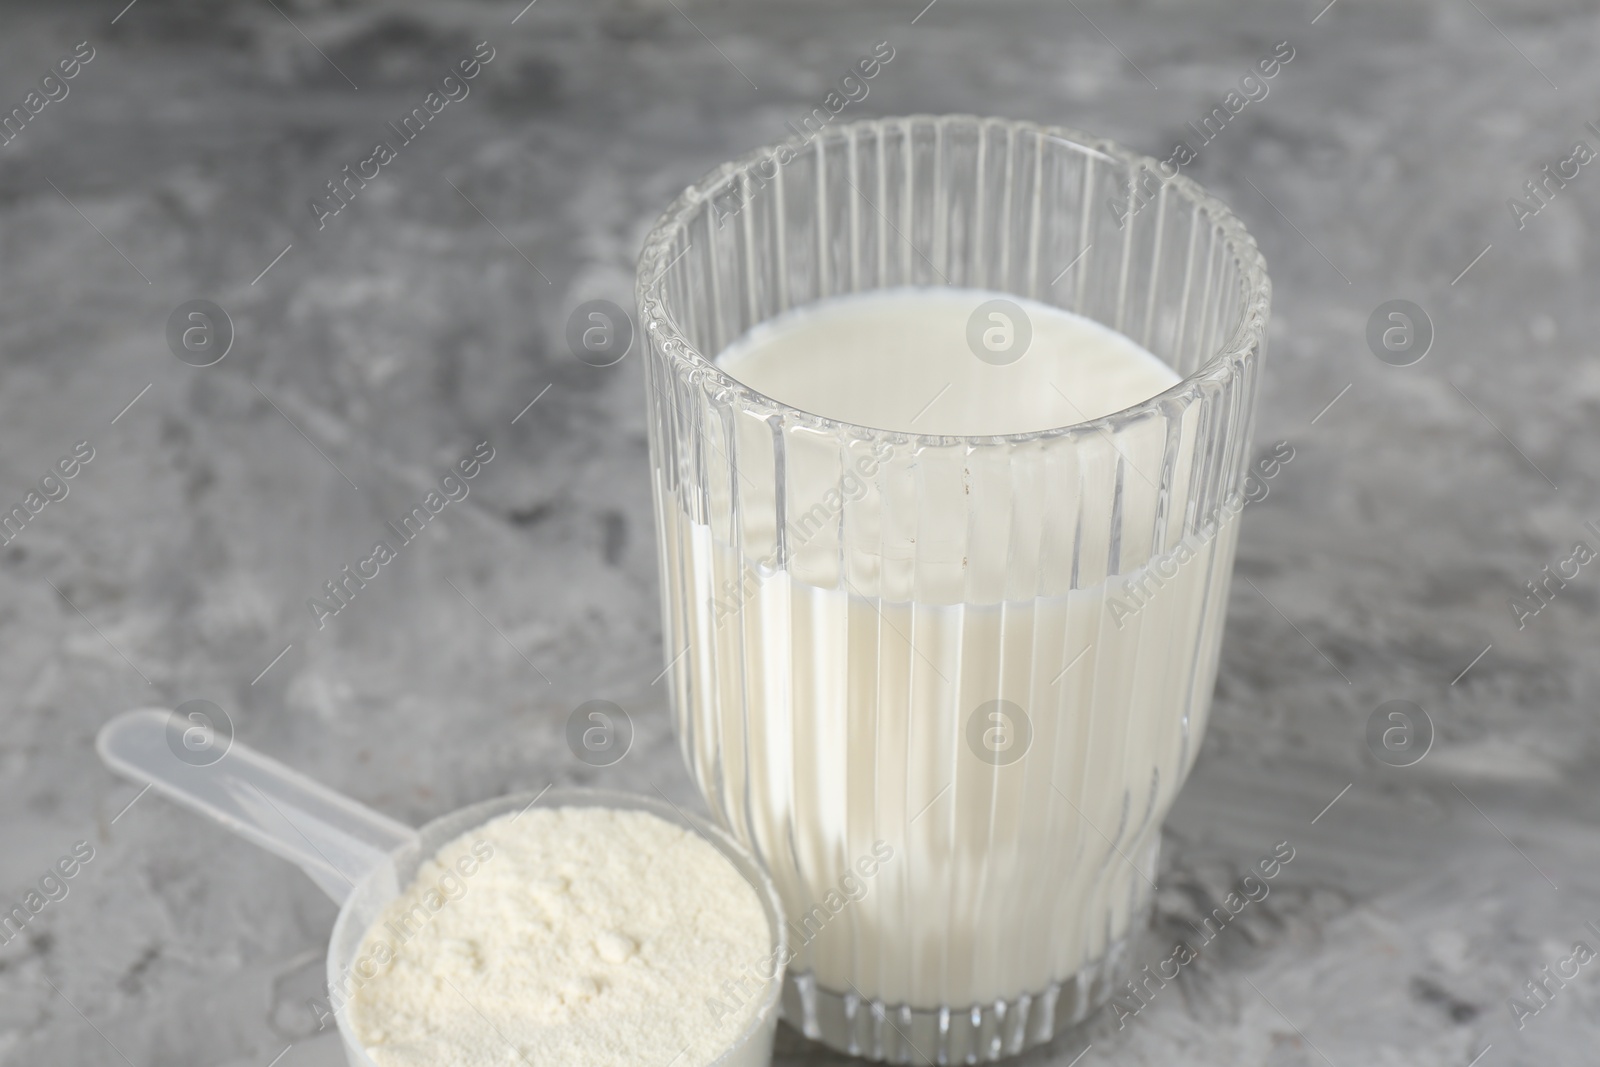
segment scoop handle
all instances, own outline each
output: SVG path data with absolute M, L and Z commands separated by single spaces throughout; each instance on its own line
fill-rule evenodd
M 334 901 L 342 904 L 361 880 L 403 849 L 419 845 L 417 831 L 332 790 L 237 741 L 219 737 L 212 721 L 181 716 L 171 709 L 148 707 L 123 712 L 104 725 L 97 736 L 97 751 L 109 768 L 137 782 L 145 782 L 170 798 L 218 822 L 241 837 L 300 866 Z

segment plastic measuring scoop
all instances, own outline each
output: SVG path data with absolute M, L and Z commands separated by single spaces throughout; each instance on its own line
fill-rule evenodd
M 721 853 L 755 889 L 769 923 L 771 960 L 787 960 L 786 933 L 776 890 L 763 869 L 739 843 L 719 828 L 654 799 L 604 790 L 566 788 L 508 795 L 462 808 L 415 829 L 387 817 L 235 741 L 219 754 L 194 755 L 181 741 L 184 725 L 170 709 L 142 708 L 119 714 L 99 731 L 96 749 L 109 768 L 217 821 L 240 836 L 300 866 L 341 907 L 330 938 L 327 965 L 328 990 L 349 1063 L 354 1067 L 377 1067 L 353 1032 L 338 991 L 350 988 L 362 939 L 384 908 L 412 881 L 419 865 L 452 840 L 498 816 L 532 808 L 593 807 L 644 811 L 698 834 Z M 769 1067 L 783 974 L 781 964 L 759 992 L 755 1018 L 725 1046 L 711 1067 Z

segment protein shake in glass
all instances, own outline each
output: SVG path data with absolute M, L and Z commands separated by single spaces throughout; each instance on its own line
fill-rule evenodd
M 959 116 L 857 122 L 729 163 L 684 193 L 652 233 L 639 267 L 670 695 L 687 761 L 712 811 L 764 861 L 780 890 L 796 955 L 786 985 L 784 1015 L 808 1036 L 850 1053 L 893 1062 L 989 1062 L 1047 1040 L 1103 1003 L 1149 910 L 1162 820 L 1194 760 L 1209 709 L 1240 511 L 1270 287 L 1254 242 L 1228 210 L 1193 183 L 1109 143 L 1064 130 Z

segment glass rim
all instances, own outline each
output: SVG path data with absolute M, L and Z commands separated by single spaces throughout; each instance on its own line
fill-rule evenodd
M 657 220 L 646 237 L 637 265 L 636 296 L 642 328 L 668 358 L 699 372 L 713 383 L 719 397 L 745 407 L 763 407 L 795 414 L 811 428 L 868 439 L 885 439 L 922 446 L 1018 444 L 1118 430 L 1145 418 L 1158 416 L 1175 401 L 1187 406 L 1200 398 L 1207 388 L 1235 374 L 1234 363 L 1259 358 L 1270 310 L 1271 285 L 1263 255 L 1242 221 L 1215 195 L 1181 172 L 1167 177 L 1156 158 L 1069 127 L 963 113 L 906 115 L 858 119 L 832 126 L 808 138 L 798 134 L 748 151 L 712 169 L 682 191 Z M 1192 206 L 1205 210 L 1240 271 L 1243 307 L 1229 336 L 1188 374 L 1153 397 L 1091 420 L 1038 430 L 1001 434 L 952 435 L 896 431 L 824 416 L 798 407 L 744 384 L 691 342 L 662 295 L 658 284 L 674 264 L 672 246 L 692 218 L 734 177 L 785 148 L 796 150 L 813 141 L 843 140 L 861 130 L 929 123 L 944 125 L 955 121 L 979 127 L 996 126 L 1050 140 L 1129 168 L 1153 172 L 1163 184 L 1174 186 Z

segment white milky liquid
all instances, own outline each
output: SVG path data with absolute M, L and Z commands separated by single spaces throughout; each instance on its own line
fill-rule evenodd
M 1128 932 L 1150 890 L 1160 823 L 1195 754 L 1212 690 L 1226 582 L 1237 524 L 1229 519 L 1166 550 L 1109 545 L 1113 472 L 1150 481 L 1149 492 L 1124 494 L 1121 530 L 1154 525 L 1164 452 L 1176 448 L 1175 470 L 1187 470 L 1196 430 L 1078 456 L 1074 481 L 1039 487 L 1047 495 L 1103 484 L 1105 492 L 1078 502 L 1080 555 L 1103 560 L 1099 579 L 1060 582 L 1060 595 L 1028 595 L 1050 581 L 954 555 L 945 567 L 935 560 L 941 537 L 978 546 L 991 531 L 1004 541 L 1013 507 L 986 505 L 940 483 L 918 484 L 917 566 L 904 565 L 859 531 L 893 508 L 865 469 L 860 501 L 822 509 L 845 520 L 804 541 L 793 516 L 839 484 L 837 465 L 813 476 L 797 449 L 785 471 L 790 544 L 804 542 L 783 570 L 751 558 L 668 501 L 663 531 L 671 649 L 687 649 L 672 673 L 681 739 L 703 792 L 770 867 L 800 952 L 790 971 L 810 972 L 821 987 L 920 1008 L 960 1007 L 1037 994 L 1099 962 Z M 1003 367 L 976 358 L 968 342 L 968 317 L 993 294 L 958 290 L 897 290 L 829 301 L 766 323 L 724 352 L 718 363 L 754 390 L 811 413 L 871 427 L 926 434 L 969 435 L 1034 431 L 1097 418 L 1153 397 L 1178 381 L 1171 369 L 1118 333 L 1064 311 L 1013 298 L 1028 314 L 1033 338 L 1024 357 Z M 996 699 L 1023 710 L 1032 729 L 1025 755 L 1000 767 L 977 757 L 969 741 L 972 717 Z M 740 478 L 736 493 L 746 531 L 777 510 L 771 469 Z M 1003 716 L 979 734 L 998 753 L 1019 742 L 1017 725 Z M 1175 474 L 1166 505 L 1182 515 L 1191 487 Z M 894 853 L 866 877 L 859 862 L 880 841 Z M 1105 572 L 1117 556 L 1138 562 Z
M 902 289 L 832 300 L 762 324 L 720 355 L 718 364 L 747 385 L 787 405 L 825 417 L 878 429 L 925 434 L 972 436 L 1034 432 L 1089 421 L 1149 399 L 1180 380 L 1169 367 L 1125 337 L 1089 319 L 1026 299 L 1004 298 L 1024 311 L 1032 337 L 1019 359 L 1004 345 L 1021 343 L 1021 330 L 980 315 L 979 345 L 991 329 L 990 342 L 1001 349 L 985 361 L 969 345 L 969 321 L 975 310 L 999 294 L 951 289 Z

